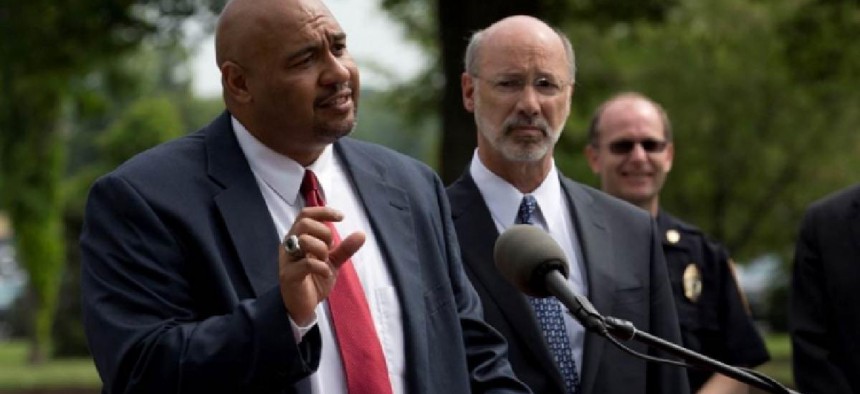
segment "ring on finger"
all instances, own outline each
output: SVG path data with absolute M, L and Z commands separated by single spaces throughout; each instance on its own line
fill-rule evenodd
M 300 259 L 304 257 L 304 253 L 299 243 L 298 235 L 291 235 L 287 237 L 283 243 L 283 247 L 287 254 L 296 259 Z

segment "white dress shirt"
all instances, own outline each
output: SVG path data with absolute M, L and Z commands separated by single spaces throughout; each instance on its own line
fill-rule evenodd
M 588 297 L 587 284 L 585 277 L 585 269 L 581 262 L 581 254 L 568 202 L 563 190 L 557 170 L 553 161 L 552 168 L 539 186 L 530 194 L 534 196 L 538 206 L 535 212 L 535 224 L 547 231 L 563 250 L 568 260 L 570 268 L 569 283 L 575 292 L 585 297 Z M 512 185 L 492 172 L 481 162 L 476 150 L 471 161 L 470 173 L 487 205 L 499 233 L 515 224 L 519 207 L 524 195 Z M 568 313 L 564 313 L 565 327 L 569 337 L 578 372 L 582 376 L 582 358 L 585 332 L 584 327 Z
M 333 152 L 330 144 L 315 162 L 308 167 L 317 176 L 327 206 L 333 207 L 343 213 L 344 220 L 333 224 L 342 238 L 356 231 L 363 231 L 366 235 L 366 242 L 351 258 L 365 294 L 385 358 L 390 381 L 395 394 L 405 392 L 405 352 L 401 308 L 391 277 L 365 211 L 342 165 Z M 284 238 L 305 203 L 299 192 L 305 168 L 295 161 L 270 149 L 251 135 L 237 119 L 232 118 L 232 125 L 239 144 L 250 166 L 276 227 L 280 239 Z M 347 393 L 345 376 L 333 329 L 328 305 L 325 301 L 317 306 L 315 313 L 322 339 L 322 354 L 318 370 L 308 378 L 314 394 Z M 294 331 L 298 341 L 313 325 Z

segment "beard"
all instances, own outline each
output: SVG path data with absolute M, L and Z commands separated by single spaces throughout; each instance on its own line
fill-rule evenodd
M 479 131 L 495 150 L 500 153 L 506 160 L 514 162 L 534 162 L 543 159 L 560 138 L 561 130 L 552 130 L 545 118 L 538 116 L 530 118 L 517 115 L 507 118 L 498 130 L 493 130 L 483 118 L 479 117 L 476 112 L 475 118 Z M 541 131 L 541 137 L 527 136 L 517 136 L 513 134 L 516 128 L 533 127 Z

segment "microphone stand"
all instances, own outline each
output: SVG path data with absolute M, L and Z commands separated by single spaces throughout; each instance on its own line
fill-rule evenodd
M 634 340 L 678 357 L 694 366 L 700 367 L 720 373 L 768 392 L 778 394 L 789 393 L 800 394 L 795 391 L 785 388 L 742 369 L 728 365 L 695 352 L 638 329 L 630 322 L 612 317 L 604 317 L 600 315 L 587 299 L 573 292 L 568 285 L 565 276 L 557 270 L 553 269 L 546 273 L 545 280 L 546 288 L 562 302 L 576 319 L 589 331 L 594 332 L 602 336 L 615 338 L 625 341 Z

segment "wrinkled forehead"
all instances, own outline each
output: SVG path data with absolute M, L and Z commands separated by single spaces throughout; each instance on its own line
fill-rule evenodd
M 330 11 L 319 0 L 234 0 L 227 6 L 222 14 L 216 36 L 216 46 L 223 60 L 231 59 L 242 62 L 247 62 L 279 55 L 324 40 L 343 35 L 342 29 Z
M 489 32 L 478 54 L 479 65 L 481 72 L 514 73 L 551 73 L 565 78 L 568 67 L 564 46 L 560 38 L 553 30 L 549 29 L 523 31 L 519 30 L 505 30 Z

